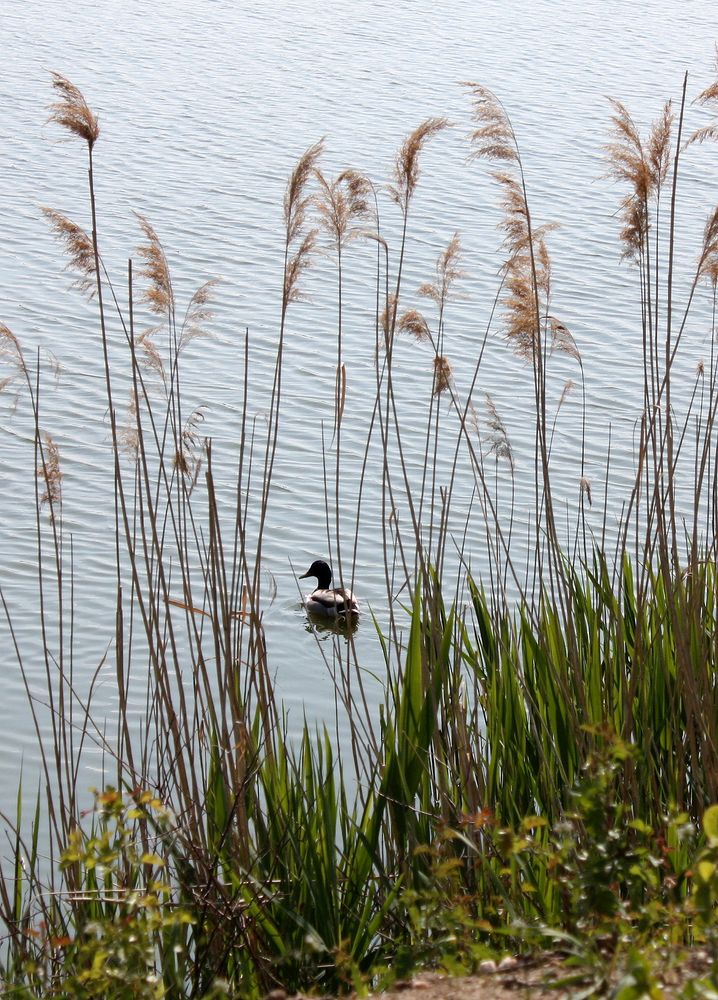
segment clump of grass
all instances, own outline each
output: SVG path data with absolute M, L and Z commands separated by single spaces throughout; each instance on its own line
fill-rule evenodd
M 329 181 L 320 170 L 321 142 L 307 149 L 288 180 L 284 202 L 283 267 L 270 401 L 265 426 L 250 418 L 252 339 L 244 339 L 240 435 L 230 510 L 216 486 L 219 459 L 203 432 L 203 409 L 189 401 L 184 379 L 185 346 L 209 330 L 215 281 L 204 281 L 182 310 L 163 243 L 151 222 L 140 216 L 139 269 L 128 266 L 126 311 L 103 264 L 93 173 L 100 135 L 97 119 L 75 86 L 56 75 L 51 120 L 88 148 L 90 235 L 55 210 L 44 210 L 83 292 L 92 293 L 98 311 L 114 481 L 116 630 L 108 650 L 117 688 L 118 731 L 110 735 L 75 682 L 73 565 L 64 546 L 59 448 L 40 424 L 41 372 L 26 362 L 18 337 L 0 325 L 0 359 L 31 399 L 35 445 L 38 585 L 51 744 L 39 746 L 47 799 L 38 802 L 27 841 L 20 799 L 10 831 L 12 862 L 0 870 L 0 918 L 6 930 L 1 974 L 20 996 L 122 994 L 259 997 L 275 986 L 343 992 L 366 982 L 391 961 L 470 969 L 486 954 L 559 940 L 579 957 L 597 989 L 609 983 L 619 960 L 636 983 L 652 975 L 624 946 L 660 932 L 671 945 L 713 939 L 715 814 L 718 795 L 716 647 L 718 486 L 715 358 L 700 370 L 686 411 L 679 420 L 671 378 L 692 302 L 704 284 L 717 300 L 718 236 L 715 213 L 708 218 L 685 310 L 679 316 L 673 287 L 678 171 L 683 155 L 684 89 L 678 114 L 667 103 L 644 140 L 626 108 L 615 101 L 609 169 L 627 188 L 621 204 L 623 252 L 639 277 L 644 383 L 638 464 L 614 553 L 587 525 L 586 506 L 595 503 L 581 445 L 576 522 L 563 540 L 552 487 L 555 429 L 573 381 L 553 400 L 547 374 L 556 351 L 583 367 L 580 345 L 552 310 L 551 226 L 534 223 L 518 140 L 502 102 L 482 85 L 470 84 L 473 158 L 491 162 L 503 205 L 504 260 L 483 344 L 501 307 L 507 348 L 526 363 L 533 390 L 534 507 L 529 516 L 529 563 L 523 570 L 515 563 L 514 453 L 506 425 L 488 393 L 483 432 L 475 403 L 484 345 L 462 398 L 446 336 L 447 315 L 465 274 L 458 234 L 452 234 L 416 295 L 431 307 L 421 312 L 403 287 L 410 219 L 424 148 L 448 127 L 441 117 L 422 122 L 399 147 L 390 195 L 400 224 L 396 247 L 385 237 L 377 188 L 351 169 Z M 263 552 L 284 418 L 283 379 L 293 306 L 322 241 L 336 261 L 337 315 L 333 456 L 324 455 L 326 531 L 340 579 L 353 577 L 369 456 L 378 449 L 387 616 L 384 628 L 375 623 L 385 663 L 384 696 L 377 714 L 370 710 L 352 633 L 333 652 L 336 716 L 346 719 L 348 752 L 305 724 L 299 740 L 290 740 L 264 629 Z M 374 300 L 376 391 L 355 507 L 346 508 L 342 432 L 348 377 L 343 342 L 346 247 L 357 240 L 377 254 Z M 431 354 L 424 428 L 413 428 L 400 409 L 398 334 Z M 89 824 L 82 805 L 81 763 L 89 739 L 101 746 L 113 772 Z M 471 472 L 474 496 L 460 536 L 452 531 L 453 474 L 462 462 Z M 5 619 L 41 736 L 32 676 L 3 597 Z M 470 532 L 477 518 L 486 538 L 487 578 L 472 573 Z M 129 709 L 129 693 L 143 677 L 148 712 L 139 732 Z M 691 510 L 678 509 L 679 478 L 689 451 L 693 472 Z M 127 423 L 120 427 L 114 401 L 120 376 L 131 383 Z M 407 441 L 418 432 L 424 464 L 417 482 L 407 459 Z M 124 353 L 124 371 L 110 366 L 110 314 Z M 439 457 L 452 455 L 452 481 L 441 484 Z M 511 476 L 511 500 L 504 511 L 499 475 Z M 136 310 L 144 304 L 154 325 L 138 332 Z M 445 555 L 454 547 L 458 569 L 452 585 Z M 716 138 L 709 125 L 691 140 Z

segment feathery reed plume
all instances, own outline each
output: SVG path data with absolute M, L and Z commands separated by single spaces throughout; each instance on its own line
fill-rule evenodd
M 485 403 L 488 414 L 486 424 L 490 430 L 489 445 L 489 454 L 493 454 L 497 462 L 502 459 L 507 461 L 512 471 L 515 467 L 513 451 L 505 424 L 499 414 L 490 394 L 485 393 Z
M 389 191 L 392 198 L 405 212 L 416 188 L 419 177 L 419 159 L 421 151 L 428 140 L 449 126 L 446 118 L 430 118 L 421 123 L 408 137 L 402 145 L 397 155 L 394 168 L 394 184 L 390 186 Z
M 547 304 L 550 290 L 550 265 L 547 248 L 540 238 L 533 256 L 526 252 L 515 252 L 505 263 L 506 273 L 504 303 L 507 322 L 505 336 L 514 353 L 525 361 L 537 363 L 542 316 L 545 310 L 539 294 Z
M 218 279 L 210 279 L 202 284 L 194 293 L 188 305 L 183 322 L 178 349 L 180 353 L 186 345 L 191 341 L 198 338 L 206 338 L 210 336 L 207 326 L 214 316 L 214 309 L 212 308 L 213 292 L 218 283 Z
M 433 395 L 438 396 L 450 388 L 452 384 L 453 372 L 451 364 L 448 358 L 443 355 L 436 355 L 434 358 L 434 368 Z
M 51 351 L 47 351 L 46 358 L 56 386 L 59 384 L 61 376 L 64 370 L 64 367 L 55 354 Z
M 80 90 L 68 80 L 59 73 L 52 72 L 52 85 L 59 95 L 59 100 L 50 106 L 50 112 L 49 121 L 54 122 L 71 133 L 85 140 L 91 150 L 99 135 L 100 130 L 97 116 L 92 112 Z
M 562 407 L 565 401 L 570 394 L 573 390 L 575 386 L 574 380 L 568 379 L 564 384 L 560 398 L 557 407 L 557 414 Z
M 302 233 L 307 213 L 313 201 L 312 196 L 306 193 L 306 187 L 311 177 L 316 175 L 318 160 L 323 150 L 323 141 L 319 141 L 308 149 L 300 158 L 290 176 L 285 193 L 283 206 L 286 231 L 286 240 L 287 260 L 284 279 L 284 306 L 303 297 L 298 284 L 303 274 L 311 265 L 311 260 L 316 244 L 317 233 L 315 229 Z
M 418 310 L 411 309 L 404 312 L 399 318 L 397 324 L 397 329 L 399 333 L 404 333 L 409 334 L 414 337 L 417 342 L 424 343 L 431 342 L 431 334 L 427 323 L 424 317 Z
M 324 141 L 320 140 L 312 146 L 300 157 L 291 174 L 286 187 L 283 204 L 284 217 L 288 242 L 293 241 L 298 235 L 303 226 L 307 210 L 311 203 L 311 197 L 306 195 L 305 190 L 310 177 L 315 173 L 317 162 L 324 149 Z
M 163 315 L 174 311 L 174 295 L 170 271 L 163 247 L 155 230 L 149 221 L 143 216 L 137 213 L 138 222 L 147 242 L 138 245 L 137 250 L 138 255 L 144 263 L 140 271 L 141 275 L 148 279 L 148 284 L 142 296 L 152 312 Z
M 507 258 L 504 265 L 506 291 L 503 301 L 508 322 L 506 337 L 514 353 L 525 360 L 540 364 L 539 353 L 542 321 L 550 298 L 551 264 L 545 238 L 548 233 L 556 228 L 554 224 L 532 225 L 527 202 L 517 141 L 509 118 L 500 100 L 484 86 L 474 83 L 465 83 L 472 100 L 472 113 L 476 126 L 469 137 L 472 148 L 470 159 L 483 158 L 506 164 L 504 168 L 493 173 L 493 177 L 500 186 L 503 215 L 500 227 L 503 232 Z
M 190 493 L 195 486 L 200 471 L 206 442 L 206 438 L 198 432 L 204 420 L 204 406 L 200 405 L 194 409 L 186 421 L 181 434 L 179 445 L 173 460 L 174 467 L 189 484 Z
M 626 181 L 631 188 L 635 196 L 645 201 L 648 196 L 651 185 L 651 173 L 638 129 L 624 104 L 613 98 L 608 98 L 614 112 L 611 119 L 613 140 L 605 146 L 609 164 L 609 174 L 616 179 Z
M 480 438 L 481 434 L 480 430 L 479 417 L 475 407 L 473 401 L 469 398 L 467 409 L 467 421 L 476 435 Z
M 160 331 L 161 327 L 156 326 L 147 328 L 139 334 L 136 340 L 137 345 L 140 349 L 143 362 L 148 371 L 155 372 L 166 386 L 166 374 L 164 364 L 159 351 L 154 341 L 154 335 Z
M 645 203 L 633 197 L 627 197 L 622 201 L 621 206 L 622 227 L 619 234 L 619 238 L 624 247 L 621 255 L 621 259 L 639 263 L 643 251 L 648 230 L 648 213 Z
M 37 476 L 44 481 L 45 490 L 41 498 L 41 504 L 49 504 L 50 520 L 54 523 L 56 516 L 56 509 L 61 503 L 61 482 L 63 475 L 60 466 L 59 448 L 48 432 L 43 432 L 42 436 L 44 443 L 42 454 L 43 459 L 42 463 L 37 469 Z
M 503 105 L 496 95 L 483 85 L 471 82 L 466 82 L 461 85 L 469 92 L 472 102 L 472 114 L 477 127 L 469 135 L 470 144 L 473 148 L 471 158 L 487 158 L 493 160 L 513 161 L 517 163 L 519 159 L 513 128 Z
M 590 480 L 586 477 L 581 477 L 579 483 L 581 492 L 586 498 L 590 508 L 592 505 L 592 489 Z
M 380 348 L 385 347 L 388 342 L 391 332 L 392 323 L 397 307 L 397 298 L 395 294 L 391 293 L 386 298 L 386 303 L 379 318 L 379 324 L 384 336 L 383 341 L 379 345 Z
M 708 279 L 715 289 L 718 282 L 718 207 L 716 207 L 706 221 L 703 237 L 703 244 L 698 267 L 699 275 Z
M 67 270 L 74 270 L 78 274 L 72 284 L 91 300 L 97 291 L 95 257 L 92 239 L 81 227 L 59 212 L 49 207 L 42 207 L 41 211 L 49 223 L 52 232 L 63 246 L 68 257 Z
M 718 79 L 716 79 L 695 99 L 694 103 L 705 106 L 710 106 L 714 113 L 718 116 Z M 702 143 L 707 140 L 718 140 L 718 119 L 705 126 L 695 131 L 689 139 L 687 145 L 695 142 Z M 716 70 L 718 73 L 718 44 L 716 47 Z
M 528 209 L 521 177 L 505 171 L 495 171 L 492 176 L 500 186 L 503 217 L 499 225 L 504 234 L 504 246 L 511 256 L 525 253 L 530 250 L 529 242 L 529 220 Z M 531 232 L 535 250 L 543 248 L 545 253 L 545 235 L 558 228 L 556 223 L 548 223 L 541 226 L 532 227 Z
M 673 118 L 672 105 L 670 101 L 665 104 L 661 114 L 652 127 L 645 147 L 634 121 L 625 106 L 619 101 L 609 98 L 614 113 L 612 117 L 612 141 L 605 147 L 609 165 L 609 176 L 628 183 L 630 189 L 621 203 L 622 230 L 619 237 L 624 245 L 623 258 L 638 260 L 643 252 L 650 224 L 648 205 L 653 195 L 659 195 L 667 176 L 670 161 Z
M 5 385 L 9 384 L 17 375 L 22 375 L 26 380 L 28 377 L 28 373 L 21 345 L 15 334 L 4 324 L 0 322 L 0 359 L 6 359 L 11 367 L 15 369 L 15 374 L 5 380 Z
M 303 238 L 292 257 L 288 260 L 285 274 L 284 293 L 284 300 L 286 304 L 298 301 L 304 297 L 304 293 L 300 287 L 300 281 L 305 272 L 311 267 L 313 254 L 316 248 L 316 230 L 310 230 Z
M 337 383 L 337 418 L 340 423 L 345 409 L 347 389 L 347 375 L 346 364 L 342 363 L 339 369 Z
M 573 358 L 580 364 L 582 363 L 581 355 L 573 336 L 567 327 L 554 316 L 548 316 L 552 337 L 552 343 L 551 350 L 552 352 L 557 350 L 566 354 Z
M 449 296 L 452 285 L 465 276 L 465 272 L 461 269 L 460 264 L 462 250 L 458 232 L 455 232 L 446 247 L 439 255 L 436 262 L 436 278 L 434 282 L 428 282 L 421 284 L 418 290 L 420 295 L 432 299 L 441 311 Z
M 363 230 L 355 224 L 368 220 L 373 213 L 369 198 L 371 191 L 371 185 L 367 178 L 357 171 L 349 169 L 344 171 L 330 184 L 319 170 L 315 170 L 315 175 L 320 187 L 315 203 L 322 228 L 328 233 L 335 249 L 339 251 L 351 240 L 363 235 Z
M 659 191 L 666 179 L 670 163 L 672 131 L 674 120 L 672 101 L 668 100 L 665 104 L 661 115 L 654 123 L 649 134 L 648 143 L 648 162 L 653 186 Z
M 137 398 L 134 388 L 130 388 L 129 399 L 126 422 L 118 430 L 118 441 L 121 447 L 133 460 L 137 458 L 139 450 L 139 434 L 137 424 Z

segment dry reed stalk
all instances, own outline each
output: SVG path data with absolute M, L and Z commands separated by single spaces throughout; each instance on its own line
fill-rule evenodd
M 370 182 L 359 172 L 347 169 L 331 182 L 326 179 L 320 170 L 315 169 L 315 176 L 320 189 L 314 201 L 320 228 L 328 235 L 331 249 L 336 254 L 337 278 L 337 330 L 334 413 L 335 470 L 334 479 L 334 522 L 336 546 L 336 567 L 339 586 L 344 586 L 342 543 L 343 527 L 341 523 L 342 502 L 340 484 L 342 422 L 346 400 L 347 382 L 347 372 L 343 357 L 343 253 L 347 244 L 365 234 L 364 226 L 372 217 L 370 198 L 373 192 Z M 327 518 L 327 531 L 330 560 L 332 558 L 331 532 Z M 325 509 L 328 515 L 329 508 L 327 502 Z M 347 657 L 351 654 L 347 646 Z M 349 663 L 347 659 L 347 676 Z
M 397 327 L 397 313 L 400 297 L 407 240 L 409 209 L 420 177 L 420 156 L 427 142 L 449 126 L 445 118 L 429 118 L 414 129 L 401 146 L 395 159 L 393 182 L 388 192 L 401 211 L 401 234 L 396 271 L 392 293 L 388 290 L 388 270 L 384 314 L 379 322 L 384 330 L 384 359 L 381 369 L 377 368 L 378 404 L 377 410 L 383 449 L 383 503 L 389 495 L 391 508 L 396 507 L 393 498 L 392 471 L 388 460 L 390 433 L 391 428 L 396 444 L 398 461 L 414 537 L 415 570 L 420 568 L 425 579 L 429 579 L 422 537 L 420 510 L 418 512 L 407 470 L 401 428 L 393 384 L 393 340 Z M 394 573 L 388 561 L 389 548 L 385 545 L 385 576 L 388 582 Z M 437 368 L 438 378 L 434 378 L 436 387 L 443 386 L 442 375 L 447 373 L 446 368 Z M 402 550 L 402 563 L 406 564 Z M 407 575 L 405 584 L 410 581 Z
M 474 128 L 469 137 L 473 158 L 487 159 L 497 165 L 493 175 L 500 188 L 503 211 L 500 227 L 504 233 L 504 305 L 507 341 L 514 353 L 532 365 L 535 412 L 534 488 L 535 492 L 533 582 L 529 591 L 540 604 L 549 593 L 560 610 L 576 687 L 581 693 L 578 646 L 571 611 L 571 587 L 556 524 L 550 472 L 550 446 L 547 407 L 546 368 L 548 357 L 546 328 L 551 310 L 551 263 L 545 238 L 554 225 L 535 226 L 531 216 L 522 161 L 515 132 L 503 104 L 487 87 L 473 83 L 465 83 L 471 99 Z M 573 699 L 566 679 L 562 697 Z M 586 711 L 585 701 L 577 710 Z

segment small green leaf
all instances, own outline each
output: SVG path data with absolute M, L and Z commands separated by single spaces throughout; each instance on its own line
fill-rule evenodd
M 703 818 L 703 827 L 706 835 L 712 843 L 718 843 L 718 805 L 711 805 L 705 812 Z
M 706 883 L 710 881 L 714 874 L 717 866 L 713 863 L 702 859 L 697 866 L 697 872 L 699 879 Z

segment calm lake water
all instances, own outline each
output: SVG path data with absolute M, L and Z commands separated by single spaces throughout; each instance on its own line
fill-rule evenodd
M 550 239 L 554 268 L 554 312 L 570 327 L 583 355 L 590 408 L 587 473 L 600 495 L 610 424 L 617 490 L 630 477 L 636 418 L 640 411 L 640 317 L 635 276 L 619 259 L 616 210 L 622 192 L 606 179 L 603 152 L 611 120 L 607 94 L 624 100 L 643 127 L 657 115 L 666 97 L 679 98 L 685 70 L 692 98 L 714 78 L 715 3 L 535 2 L 402 2 L 268 3 L 75 1 L 64 10 L 49 2 L 11 0 L 2 6 L 3 73 L 0 77 L 0 318 L 21 340 L 30 358 L 36 347 L 55 355 L 58 374 L 44 385 L 41 420 L 61 449 L 65 529 L 72 534 L 76 581 L 75 670 L 79 690 L 93 673 L 113 637 L 112 509 L 101 358 L 95 311 L 75 290 L 39 209 L 47 204 L 88 226 L 84 150 L 47 123 L 51 70 L 76 82 L 100 117 L 102 134 L 96 148 L 99 227 L 105 262 L 122 289 L 126 264 L 139 238 L 134 212 L 148 216 L 164 242 L 180 303 L 204 280 L 221 275 L 212 341 L 196 342 L 186 356 L 185 383 L 190 404 L 206 404 L 205 432 L 213 437 L 221 490 L 228 496 L 238 449 L 243 332 L 248 326 L 253 344 L 252 411 L 261 417 L 266 402 L 280 302 L 283 186 L 299 154 L 325 135 L 324 170 L 361 169 L 380 185 L 390 180 L 395 152 L 407 134 L 427 116 L 447 116 L 455 127 L 426 147 L 414 209 L 404 285 L 405 305 L 416 305 L 416 286 L 432 277 L 435 258 L 457 229 L 463 241 L 465 280 L 447 315 L 446 342 L 460 392 L 468 383 L 498 285 L 499 245 L 497 198 L 486 164 L 466 162 L 469 104 L 458 82 L 472 79 L 491 87 L 505 103 L 521 142 L 534 217 L 562 224 Z M 291 718 L 332 716 L 332 689 L 316 640 L 305 629 L 289 560 L 299 572 L 326 549 L 322 481 L 322 421 L 332 423 L 336 286 L 328 263 L 308 280 L 309 299 L 291 311 L 285 374 L 286 423 L 278 456 L 265 559 L 278 588 L 267 618 L 270 659 Z M 42 696 L 45 669 L 39 656 L 33 452 L 27 398 L 6 392 L 0 400 L 0 580 L 35 692 Z M 347 259 L 345 337 L 348 391 L 344 421 L 347 462 L 359 466 L 374 387 L 373 250 L 357 244 Z M 508 353 L 497 319 L 492 328 L 477 392 L 477 408 L 489 390 L 509 429 L 517 458 L 519 520 L 527 515 L 532 479 L 531 382 L 528 370 Z M 37 779 L 37 749 L 23 684 L 4 621 L 0 626 L 0 810 L 12 810 L 20 765 L 28 783 Z M 718 195 L 718 148 L 695 146 L 686 162 L 680 205 L 678 282 L 694 263 L 705 217 Z M 401 391 L 412 460 L 421 454 L 432 355 L 409 343 L 399 348 Z M 383 621 L 385 598 L 377 527 L 378 493 L 369 492 L 359 537 L 355 588 Z M 558 497 L 575 503 L 580 441 L 580 397 L 576 391 L 562 409 L 555 434 Z M 710 348 L 708 298 L 697 303 L 680 363 L 687 377 Z M 94 714 L 111 726 L 116 710 L 112 668 L 100 672 Z M 379 666 L 379 648 L 368 619 L 358 631 L 359 650 L 368 667 Z M 556 392 L 577 371 L 566 358 L 556 365 Z M 456 484 L 458 512 L 469 508 L 469 480 Z M 397 224 L 396 212 L 385 198 L 381 213 L 389 235 Z M 478 522 L 468 534 L 480 567 L 482 528 Z M 688 128 L 705 123 L 705 112 L 690 108 Z

